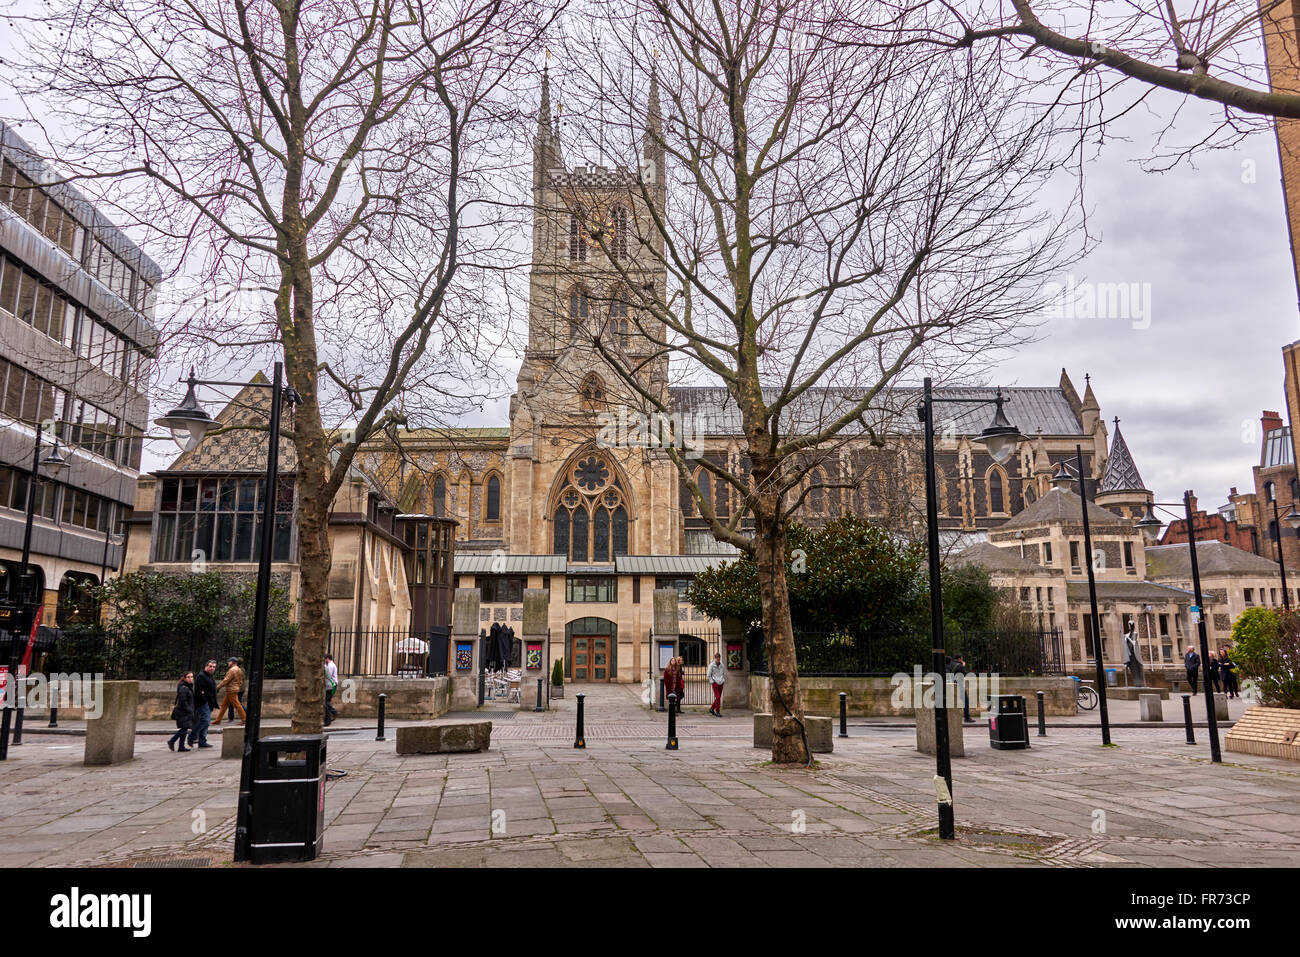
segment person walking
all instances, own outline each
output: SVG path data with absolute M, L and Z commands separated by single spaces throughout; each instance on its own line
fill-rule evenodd
M 1235 698 L 1239 697 L 1238 681 L 1236 673 L 1237 665 L 1230 659 L 1227 647 L 1219 649 L 1219 669 L 1224 688 L 1230 698 Z
M 329 726 L 337 715 L 337 711 L 332 705 L 332 698 L 338 685 L 338 673 L 337 666 L 330 654 L 326 654 L 324 658 L 325 676 L 325 716 L 324 725 Z
M 724 686 L 726 679 L 726 670 L 722 664 L 720 653 L 715 653 L 714 659 L 709 668 L 707 677 L 711 684 L 714 697 L 713 705 L 709 709 L 710 713 L 717 717 L 721 717 L 720 711 Z
M 1189 646 L 1186 652 L 1184 661 L 1186 670 L 1187 679 L 1193 695 L 1198 694 L 1198 681 L 1200 665 L 1200 658 L 1194 648 Z
M 168 739 L 167 745 L 169 749 L 184 752 L 191 750 L 185 743 L 194 724 L 195 716 L 193 683 L 195 678 L 192 672 L 186 672 L 177 687 L 176 700 L 171 716 L 176 722 L 178 730 Z
M 217 664 L 216 660 L 209 660 L 202 671 L 195 676 L 194 683 L 195 721 L 187 742 L 191 747 L 206 748 L 213 747 L 207 741 L 206 734 L 210 725 L 212 713 L 218 708 L 217 690 L 214 675 Z
M 951 659 L 950 671 L 955 677 L 958 685 L 963 707 L 963 721 L 967 723 L 972 721 L 969 710 L 969 696 L 966 685 L 966 680 L 969 670 L 963 655 L 958 654 Z
M 244 674 L 238 663 L 238 658 L 232 657 L 228 659 L 228 668 L 222 680 L 217 686 L 218 693 L 222 695 L 216 719 L 211 723 L 214 727 L 222 722 L 223 713 L 228 706 L 239 713 L 240 720 L 246 722 L 246 713 L 239 698 L 244 682 Z
M 669 699 L 673 706 L 676 714 L 681 714 L 681 706 L 685 688 L 684 671 L 681 657 L 676 657 L 671 659 L 665 673 L 665 695 L 676 695 L 675 699 Z

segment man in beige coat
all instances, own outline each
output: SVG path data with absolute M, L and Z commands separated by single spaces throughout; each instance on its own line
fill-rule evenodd
M 220 724 L 227 708 L 232 707 L 238 713 L 240 720 L 246 722 L 246 712 L 239 700 L 239 695 L 243 687 L 244 674 L 235 657 L 228 659 L 228 668 L 222 680 L 218 683 L 217 688 L 220 702 L 215 719 L 211 722 L 214 726 Z

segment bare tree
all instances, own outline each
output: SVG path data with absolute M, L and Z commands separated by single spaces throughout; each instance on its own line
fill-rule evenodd
M 1012 0 L 1008 3 L 985 1 L 964 5 L 938 0 L 898 4 L 900 18 L 927 7 L 934 15 L 912 38 L 919 42 L 938 40 L 959 48 L 987 40 L 1007 43 L 1013 59 L 1034 58 L 1061 75 L 1076 78 L 1101 70 L 1115 76 L 1225 106 L 1225 125 L 1235 129 L 1252 115 L 1300 119 L 1300 68 L 1292 0 L 1033 0 Z M 1261 54 L 1261 36 L 1274 69 L 1289 80 L 1271 84 Z
M 568 103 L 603 104 L 585 114 L 628 118 L 622 142 L 589 141 L 586 148 L 623 155 L 628 168 L 634 255 L 610 249 L 619 237 L 599 203 L 576 187 L 567 200 L 632 299 L 633 348 L 619 348 L 598 322 L 589 326 L 589 346 L 640 404 L 669 416 L 675 411 L 663 366 L 680 370 L 672 378 L 725 388 L 726 408 L 713 409 L 742 436 L 743 457 L 734 465 L 710 456 L 689 460 L 679 447 L 665 450 L 714 536 L 753 556 L 759 571 L 764 627 L 772 645 L 773 761 L 804 761 L 803 712 L 787 596 L 786 529 L 791 516 L 814 485 L 845 490 L 858 476 L 810 482 L 806 472 L 848 435 L 880 445 L 898 414 L 916 415 L 892 387 L 925 368 L 941 369 L 945 382 L 974 375 L 1000 348 L 1016 342 L 1026 320 L 1042 307 L 1042 281 L 1064 261 L 1067 219 L 1035 209 L 1034 194 L 1057 167 L 1050 111 L 1038 111 L 1003 83 L 994 51 L 915 45 L 895 13 L 867 0 L 759 0 L 743 5 L 686 0 L 611 0 L 598 4 L 600 41 L 574 44 L 568 55 Z M 721 516 L 692 474 L 698 466 L 729 491 L 730 515 Z M 655 280 L 642 278 L 646 259 L 653 260 Z
M 163 248 L 202 295 L 186 296 L 162 317 L 164 341 L 228 368 L 280 349 L 297 401 L 290 424 L 298 485 L 299 637 L 295 652 L 295 731 L 319 731 L 323 717 L 322 658 L 328 636 L 329 512 L 334 498 L 367 439 L 422 412 L 427 422 L 466 407 L 494 341 L 486 321 L 502 298 L 500 275 L 521 256 L 512 245 L 518 204 L 510 197 L 509 137 L 519 113 L 511 83 L 524 82 L 539 39 L 551 21 L 555 8 L 522 0 L 86 0 L 50 3 L 29 18 L 16 8 L 5 15 L 22 34 L 27 56 L 7 69 L 35 119 L 63 124 L 51 132 L 60 163 L 99 194 L 125 224 L 141 229 L 147 249 Z

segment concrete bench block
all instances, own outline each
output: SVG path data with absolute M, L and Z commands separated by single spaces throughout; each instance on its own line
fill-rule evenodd
M 483 721 L 398 727 L 397 733 L 396 753 L 401 754 L 424 754 L 461 753 L 485 751 L 489 749 L 492 721 Z
M 102 684 L 102 711 L 100 717 L 87 720 L 83 762 L 87 766 L 111 765 L 133 759 L 139 694 L 139 681 L 109 681 Z
M 1223 721 L 1229 720 L 1228 701 L 1227 693 L 1214 693 L 1215 712 L 1216 720 Z
M 833 723 L 831 717 L 805 715 L 803 720 L 810 750 L 814 753 L 833 753 Z M 768 750 L 772 748 L 772 715 L 768 713 L 754 713 L 753 718 L 753 747 Z
M 935 709 L 919 707 L 915 709 L 916 735 L 916 750 L 932 755 L 937 753 Z M 965 757 L 962 708 L 946 708 L 950 757 Z
M 245 739 L 245 727 L 241 725 L 236 725 L 232 722 L 228 724 L 224 723 L 220 726 L 222 736 L 221 747 L 221 759 L 242 759 Z M 292 733 L 291 724 L 279 723 L 268 724 L 264 723 L 259 726 L 259 740 L 270 736 L 283 735 L 288 735 Z
M 1140 721 L 1163 721 L 1162 706 L 1162 700 L 1160 695 L 1154 693 L 1148 694 L 1144 693 L 1139 696 Z

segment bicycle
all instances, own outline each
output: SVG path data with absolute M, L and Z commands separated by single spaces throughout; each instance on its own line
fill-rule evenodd
M 1086 710 L 1091 711 L 1097 706 L 1099 699 L 1096 691 L 1090 682 L 1078 681 L 1077 685 L 1076 700 L 1077 707 Z

